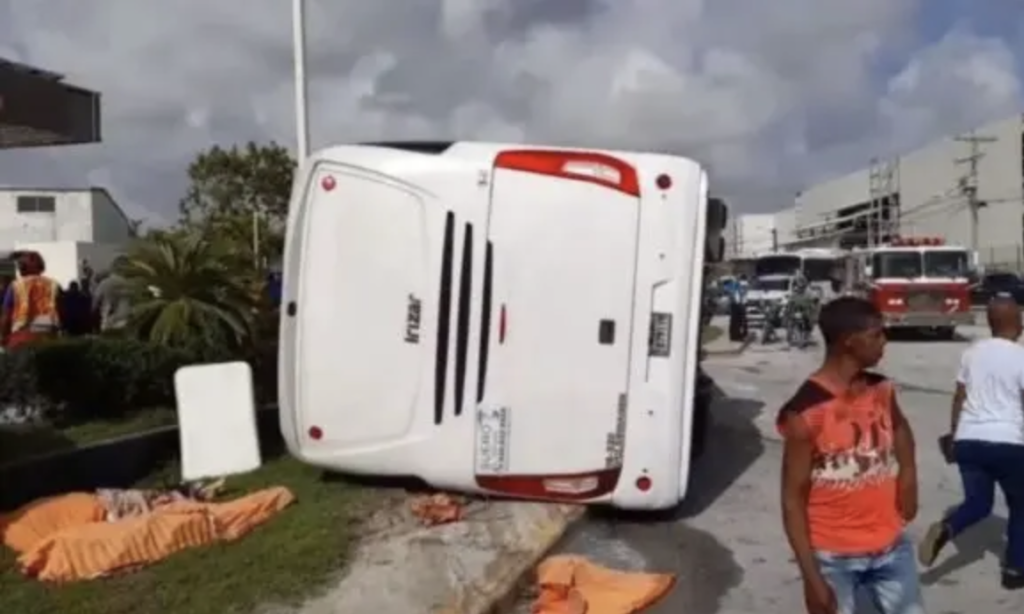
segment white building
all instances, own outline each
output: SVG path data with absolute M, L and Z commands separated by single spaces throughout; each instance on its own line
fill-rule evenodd
M 0 252 L 9 253 L 18 250 L 37 250 L 46 260 L 48 274 L 64 284 L 80 278 L 86 264 L 98 272 L 108 267 L 113 259 L 133 237 L 133 228 L 130 220 L 105 189 L 99 188 L 64 190 L 0 187 Z
M 732 217 L 726 231 L 726 259 L 730 260 L 754 258 L 763 254 L 786 249 L 797 241 L 796 227 L 796 209 L 792 207 L 775 213 L 763 214 L 742 214 Z
M 742 214 L 733 216 L 729 223 L 726 236 L 726 247 L 727 259 L 746 259 L 755 257 L 760 254 L 772 251 L 776 243 L 775 234 L 775 214 L 770 213 L 766 214 Z
M 940 139 L 916 151 L 807 188 L 796 197 L 796 232 L 800 241 L 852 245 L 883 241 L 895 235 L 922 235 L 943 237 L 947 242 L 976 247 L 982 264 L 1024 270 L 1024 117 L 1017 115 L 978 128 L 970 133 Z M 977 211 L 977 224 L 975 228 L 968 195 L 973 186 L 982 205 Z
M 0 250 L 13 250 L 18 242 L 72 241 L 96 243 L 124 243 L 132 237 L 132 226 L 130 220 L 104 188 L 93 188 L 78 190 L 64 190 L 0 187 Z
M 796 214 L 797 212 L 795 207 L 790 207 L 774 214 L 774 225 L 777 244 L 780 249 L 785 249 L 797 241 L 797 221 Z

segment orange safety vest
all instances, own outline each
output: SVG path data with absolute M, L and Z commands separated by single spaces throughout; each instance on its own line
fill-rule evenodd
M 19 277 L 11 283 L 10 290 L 12 294 L 11 317 L 11 332 L 55 332 L 60 326 L 58 307 L 59 284 L 53 279 L 40 275 Z

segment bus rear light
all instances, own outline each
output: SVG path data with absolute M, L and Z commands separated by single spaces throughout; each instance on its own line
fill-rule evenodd
M 671 188 L 672 184 L 672 180 L 670 176 L 666 174 L 662 174 L 657 177 L 656 182 L 657 187 L 662 190 L 667 190 Z
M 333 190 L 336 186 L 336 180 L 331 176 L 327 176 L 322 179 L 321 183 L 322 189 L 329 192 Z
M 604 182 L 615 184 L 621 183 L 622 177 L 621 173 L 613 167 L 607 165 L 591 162 L 570 161 L 563 165 L 562 172 L 568 175 L 574 175 L 597 179 Z
M 621 468 L 578 474 L 546 475 L 525 476 L 521 475 L 476 475 L 476 483 L 481 488 L 495 493 L 514 497 L 571 501 L 591 499 L 606 495 L 615 489 L 621 474 Z
M 652 482 L 650 478 L 646 476 L 642 476 L 637 479 L 635 484 L 637 489 L 642 492 L 646 492 L 650 490 L 652 486 Z
M 634 166 L 618 158 L 604 153 L 583 151 L 535 150 L 505 150 L 495 157 L 494 169 L 504 169 L 587 182 L 612 189 L 636 197 L 640 196 L 638 173 Z
M 313 426 L 309 428 L 308 433 L 309 437 L 314 440 L 318 440 L 322 439 L 323 435 L 322 429 L 317 426 Z

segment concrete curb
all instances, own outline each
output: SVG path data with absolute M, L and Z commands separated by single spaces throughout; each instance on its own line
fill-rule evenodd
M 533 579 L 533 573 L 538 564 L 551 552 L 567 533 L 585 514 L 586 508 L 582 506 L 559 506 L 565 509 L 565 513 L 535 535 L 533 547 L 524 551 L 524 556 L 510 562 L 507 574 L 496 574 L 496 578 L 490 584 L 490 599 L 482 600 L 472 607 L 459 611 L 468 614 L 503 614 L 513 608 L 522 590 L 526 589 Z
M 519 502 L 483 502 L 470 506 L 464 521 L 430 528 L 404 526 L 393 528 L 368 538 L 357 550 L 345 575 L 325 594 L 306 603 L 297 611 L 303 614 L 350 614 L 358 612 L 372 612 L 376 614 L 494 614 L 511 605 L 518 591 L 540 559 L 554 547 L 572 524 L 582 516 L 584 508 L 577 506 Z

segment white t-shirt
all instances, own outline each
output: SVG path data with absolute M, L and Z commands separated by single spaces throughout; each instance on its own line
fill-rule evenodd
M 977 342 L 963 353 L 956 382 L 965 385 L 966 399 L 960 416 L 957 430 L 954 436 L 955 440 L 971 440 L 1024 445 L 1024 346 L 1005 339 L 991 338 Z

